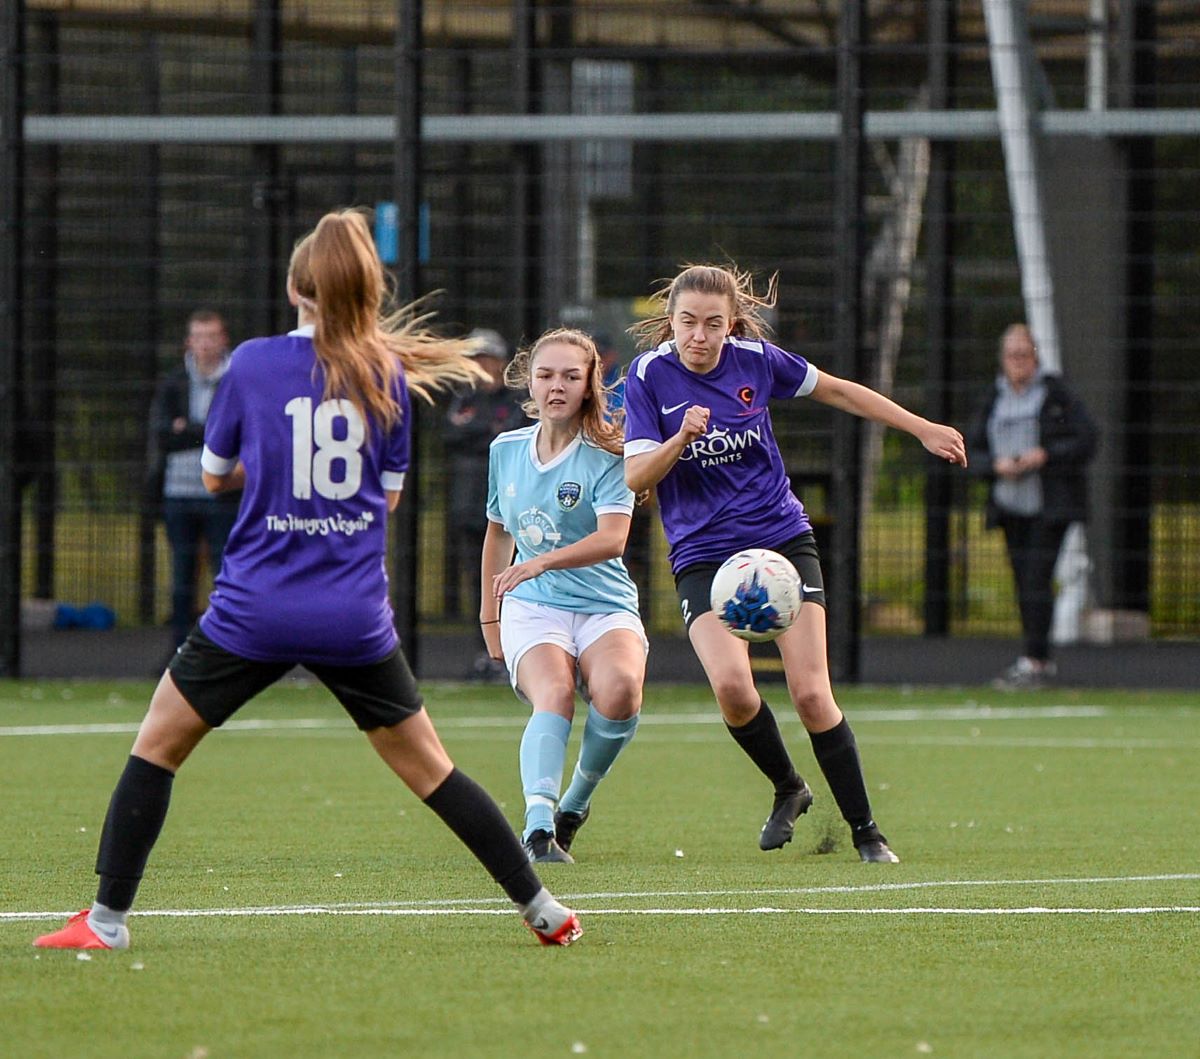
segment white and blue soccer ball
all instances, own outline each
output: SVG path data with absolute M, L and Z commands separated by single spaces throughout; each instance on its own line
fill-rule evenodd
M 768 549 L 756 548 L 738 552 L 723 563 L 714 576 L 711 588 L 711 608 L 720 621 L 733 635 L 750 642 L 771 641 L 791 626 L 799 614 L 803 599 L 803 583 L 794 565 L 782 555 Z

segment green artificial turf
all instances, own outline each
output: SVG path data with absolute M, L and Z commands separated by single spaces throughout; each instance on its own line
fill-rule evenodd
M 140 683 L 0 683 L 0 760 L 5 792 L 0 861 L 0 1052 L 16 1057 L 479 1056 L 1096 1056 L 1193 1055 L 1200 1051 L 1197 1007 L 1200 880 L 1193 807 L 1200 802 L 1200 695 L 1056 690 L 1012 697 L 973 689 L 843 689 L 839 697 L 857 732 L 878 821 L 904 862 L 894 866 L 859 864 L 780 684 L 763 685 L 817 802 L 783 852 L 760 853 L 755 838 L 771 802 L 768 787 L 724 732 L 706 688 L 649 686 L 644 726 L 601 790 L 574 847 L 576 866 L 545 865 L 542 878 L 581 913 L 586 936 L 571 949 L 542 949 L 455 838 L 388 772 L 322 689 L 286 682 L 248 706 L 236 719 L 264 725 L 214 733 L 179 774 L 169 817 L 138 899 L 128 953 L 36 951 L 29 942 L 92 900 L 98 828 L 151 688 Z M 426 700 L 450 754 L 520 822 L 517 747 L 525 714 L 505 686 L 427 685 Z

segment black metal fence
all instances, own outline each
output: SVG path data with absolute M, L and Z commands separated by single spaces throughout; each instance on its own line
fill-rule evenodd
M 331 206 L 395 202 L 398 182 L 388 120 L 397 110 L 397 5 L 352 3 L 159 4 L 154 16 L 123 7 L 6 0 L 5 82 L 22 90 L 5 123 L 5 161 L 19 190 L 20 213 L 5 218 L 6 276 L 21 280 L 5 315 L 3 415 L 15 432 L 0 454 L 10 514 L 19 510 L 21 600 L 104 602 L 124 625 L 162 623 L 168 605 L 166 548 L 146 481 L 147 409 L 156 376 L 179 362 L 185 318 L 200 305 L 220 310 L 235 341 L 288 326 L 282 276 L 291 243 Z M 655 283 L 686 261 L 731 259 L 779 280 L 778 341 L 837 371 L 838 179 L 837 99 L 838 19 L 807 0 L 752 4 L 448 1 L 424 4 L 420 288 L 443 291 L 436 305 L 444 328 L 493 327 L 515 344 L 562 320 L 606 332 L 632 356 L 624 330 Z M 1141 614 L 1150 636 L 1195 638 L 1200 631 L 1200 515 L 1197 346 L 1200 17 L 1188 4 L 1108 3 L 1034 1 L 1027 5 L 1043 122 L 1042 165 L 1065 373 L 1086 397 L 1106 436 L 1095 467 L 1088 605 L 1112 623 Z M 995 370 L 998 335 L 1024 312 L 1003 152 L 994 122 L 986 37 L 977 2 L 866 4 L 866 42 L 859 52 L 866 113 L 861 314 L 863 380 L 889 389 L 907 406 L 961 424 Z M 863 633 L 989 635 L 1017 629 L 1010 579 L 999 538 L 983 531 L 980 485 L 934 469 L 911 438 L 891 436 L 867 456 L 857 564 Z M 429 628 L 469 622 L 468 601 L 448 610 L 445 577 L 473 578 L 448 570 L 442 408 L 420 413 L 419 620 Z M 798 401 L 774 413 L 801 495 L 836 542 L 835 421 L 821 407 Z M 653 630 L 675 631 L 675 607 L 657 526 L 649 519 L 634 557 Z M 327 118 L 326 124 L 256 126 L 262 118 Z M 1080 134 L 1054 132 L 1052 116 L 1076 116 Z M 584 122 L 626 121 L 629 136 Z M 1126 115 L 1124 131 L 1104 132 L 1111 114 Z M 562 126 L 520 124 L 559 114 Z

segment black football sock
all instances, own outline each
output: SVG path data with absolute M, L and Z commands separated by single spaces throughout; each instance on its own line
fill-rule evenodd
M 425 804 L 433 810 L 477 858 L 513 901 L 523 908 L 537 896 L 542 886 L 522 846 L 502 812 L 488 793 L 464 773 L 456 768 L 425 800 Z
M 773 713 L 765 701 L 760 701 L 759 711 L 751 721 L 740 727 L 726 725 L 729 733 L 760 770 L 772 783 L 777 793 L 796 789 L 803 782 L 794 767 L 780 733 Z
M 168 810 L 174 775 L 171 771 L 139 757 L 131 755 L 112 795 L 102 830 L 96 866 L 100 881 L 96 901 L 116 912 L 127 912 L 132 905 L 149 856 L 158 837 Z
M 825 732 L 809 734 L 814 754 L 844 818 L 855 832 L 874 826 L 869 800 L 855 738 L 847 720 L 843 717 L 839 724 Z

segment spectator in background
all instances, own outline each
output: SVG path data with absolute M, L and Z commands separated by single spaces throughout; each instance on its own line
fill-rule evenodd
M 203 486 L 201 462 L 205 420 L 220 381 L 228 369 L 230 353 L 226 325 L 218 312 L 199 308 L 188 318 L 183 364 L 160 379 L 150 411 L 150 464 L 155 496 L 160 497 L 172 563 L 171 631 L 175 648 L 183 642 L 196 616 L 198 559 L 202 544 L 206 546 L 210 576 L 215 576 L 219 570 L 225 545 L 237 515 L 240 492 L 212 496 Z
M 997 688 L 1012 690 L 1042 687 L 1056 674 L 1049 641 L 1054 605 L 1053 573 L 1062 542 L 1070 523 L 1086 519 L 1087 498 L 1085 470 L 1096 449 L 1096 429 L 1083 403 L 1057 376 L 1042 371 L 1032 333 L 1024 323 L 1014 323 L 1005 330 L 1000 345 L 1000 373 L 981 401 L 966 432 L 970 468 L 990 479 L 986 516 L 988 528 L 1001 527 L 1014 576 L 1024 640 L 1024 653 L 993 683 Z
M 464 388 L 455 395 L 447 412 L 444 431 L 451 487 L 448 491 L 445 609 L 448 615 L 476 615 L 479 610 L 477 567 L 487 526 L 489 448 L 493 437 L 504 431 L 513 429 L 526 422 L 518 394 L 504 386 L 504 371 L 509 359 L 509 346 L 497 331 L 477 328 L 467 337 L 474 342 L 474 361 L 487 372 L 488 380 L 471 389 Z M 482 644 L 471 675 L 480 679 L 507 680 L 503 664 L 492 662 Z M 465 603 L 460 597 L 463 572 L 470 572 L 470 596 Z
M 594 341 L 599 352 L 603 375 L 602 380 L 608 393 L 607 397 L 610 414 L 623 409 L 624 405 L 625 380 L 620 351 L 613 343 L 611 337 L 603 332 L 594 335 Z

